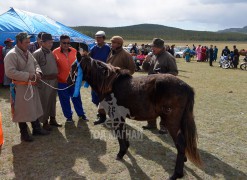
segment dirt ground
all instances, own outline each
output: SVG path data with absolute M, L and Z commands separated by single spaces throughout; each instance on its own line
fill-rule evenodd
M 119 149 L 117 140 L 112 137 L 110 131 L 106 127 L 101 125 L 96 126 L 92 125 L 96 115 L 96 108 L 91 102 L 90 88 L 81 90 L 83 105 L 90 122 L 78 121 L 76 114 L 73 117 L 76 123 L 66 124 L 63 116 L 58 98 L 57 99 L 57 120 L 64 125 L 60 128 L 54 128 L 50 135 L 41 137 L 34 137 L 35 141 L 31 143 L 21 143 L 20 138 L 19 130 L 16 124 L 12 123 L 10 114 L 9 93 L 8 89 L 0 88 L 0 108 L 3 118 L 3 128 L 5 140 L 0 157 L 0 179 L 29 179 L 41 180 L 48 179 L 140 179 L 166 179 L 173 173 L 176 157 L 176 150 L 172 141 L 169 135 L 161 135 L 156 131 L 143 131 L 141 127 L 147 123 L 145 121 L 139 122 L 127 119 L 128 129 L 140 133 L 137 139 L 133 138 L 129 140 L 131 144 L 128 152 L 123 161 L 114 160 Z M 194 88 L 196 95 L 194 113 L 199 136 L 198 145 L 200 154 L 204 163 L 204 168 L 200 169 L 196 167 L 190 162 L 186 162 L 184 170 L 185 174 L 184 179 L 247 179 L 247 123 L 246 102 L 247 72 L 239 69 L 235 70 L 231 69 L 222 69 L 218 67 L 218 63 L 214 62 L 213 67 L 209 67 L 209 63 L 199 63 L 194 61 L 187 63 L 182 59 L 177 59 L 179 71 L 179 77 Z M 135 73 L 135 76 L 142 76 L 146 73 Z

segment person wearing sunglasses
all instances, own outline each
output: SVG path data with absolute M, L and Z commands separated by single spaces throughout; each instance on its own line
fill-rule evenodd
M 87 121 L 88 120 L 85 114 L 82 104 L 80 93 L 77 97 L 73 97 L 74 90 L 75 86 L 74 85 L 68 88 L 67 80 L 70 70 L 72 64 L 76 59 L 77 50 L 74 48 L 70 46 L 70 37 L 67 35 L 61 35 L 60 38 L 60 47 L 57 48 L 53 50 L 53 53 L 55 57 L 57 63 L 58 71 L 58 77 L 57 75 L 58 81 L 58 88 L 61 89 L 67 88 L 67 89 L 59 91 L 58 90 L 58 94 L 63 113 L 67 120 L 66 122 L 73 122 L 72 115 L 73 113 L 71 109 L 70 100 L 70 98 L 74 106 L 76 112 L 79 118 L 79 120 L 83 120 Z

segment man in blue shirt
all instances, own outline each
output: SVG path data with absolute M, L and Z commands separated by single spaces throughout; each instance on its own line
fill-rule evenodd
M 95 35 L 95 37 L 97 44 L 90 49 L 90 55 L 93 59 L 98 60 L 104 62 L 106 62 L 108 56 L 111 50 L 109 45 L 105 43 L 105 40 L 106 36 L 104 31 L 98 31 Z M 99 106 L 99 99 L 96 93 L 97 92 L 92 91 L 91 93 L 92 97 L 92 101 L 97 107 L 98 105 L 98 110 L 97 119 L 94 123 L 94 125 L 100 124 L 105 122 L 106 118 L 106 114 L 103 108 Z

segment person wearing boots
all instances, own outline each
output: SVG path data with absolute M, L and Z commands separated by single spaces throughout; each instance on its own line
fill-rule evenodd
M 19 125 L 21 136 L 21 141 L 25 141 L 30 142 L 34 139 L 29 135 L 28 130 L 27 122 L 31 122 L 33 131 L 32 132 L 33 135 L 46 135 L 50 133 L 42 128 L 38 119 L 40 117 L 44 114 L 43 113 L 37 86 L 37 82 L 41 78 L 42 72 L 37 62 L 30 52 L 28 51 L 28 47 L 30 43 L 30 36 L 25 32 L 17 33 L 16 40 L 17 45 L 13 49 L 9 51 L 4 60 L 5 70 L 6 76 L 13 80 L 11 86 L 12 88 L 11 93 L 12 101 L 11 99 L 12 114 L 12 118 L 13 122 L 17 122 Z
M 52 88 L 47 85 L 48 84 L 52 87 L 57 88 L 57 77 L 58 71 L 56 61 L 52 53 L 51 49 L 53 45 L 53 40 L 51 34 L 45 33 L 43 33 L 41 37 L 41 48 L 40 48 L 33 53 L 34 58 L 36 59 L 41 69 L 43 74 L 42 76 L 42 80 L 47 83 L 45 85 L 42 81 L 38 82 L 38 87 L 41 102 L 44 113 L 39 119 L 42 124 L 43 122 L 43 128 L 49 131 L 53 130 L 52 129 L 51 125 L 54 126 L 59 127 L 63 126 L 61 124 L 57 123 L 55 116 L 56 116 L 56 102 L 57 90 L 56 90 Z M 48 124 L 48 120 L 50 116 L 50 121 Z
M 97 31 L 95 35 L 95 39 L 97 43 L 97 44 L 90 49 L 90 51 L 89 55 L 94 59 L 99 61 L 106 62 L 108 56 L 111 50 L 109 45 L 105 43 L 105 41 L 106 35 L 104 31 Z M 92 102 L 97 106 L 98 106 L 98 111 L 96 120 L 94 123 L 94 125 L 100 124 L 104 122 L 105 122 L 106 118 L 106 114 L 103 108 L 99 106 L 99 100 L 98 96 L 95 91 L 91 91 L 92 98 Z
M 176 76 L 178 75 L 178 71 L 175 58 L 170 53 L 165 50 L 164 41 L 163 39 L 158 38 L 154 38 L 152 43 L 151 45 L 153 54 L 152 56 L 148 56 L 144 61 L 142 67 L 149 75 L 151 74 L 164 73 L 168 73 Z M 145 126 L 143 126 L 143 129 L 149 129 L 149 130 L 153 129 L 157 129 L 157 125 L 156 120 L 151 120 L 153 121 L 148 121 L 148 124 Z M 160 124 L 160 128 L 159 133 L 162 134 L 167 134 L 168 132 L 166 128 L 163 124 Z

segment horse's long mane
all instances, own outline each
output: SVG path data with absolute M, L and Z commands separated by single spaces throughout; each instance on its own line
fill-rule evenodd
M 120 81 L 124 79 L 128 79 L 127 78 L 129 79 L 133 77 L 132 76 L 129 71 L 130 70 L 120 69 L 118 73 L 118 77 L 114 80 L 117 81 L 115 80 Z
M 90 80 L 89 84 L 90 84 L 93 90 L 97 92 L 97 94 L 103 98 L 106 94 L 108 94 L 112 92 L 113 85 L 115 81 L 120 81 L 124 79 L 122 78 L 130 78 L 132 77 L 129 72 L 128 70 L 123 70 L 117 67 L 112 66 L 111 64 L 107 64 L 103 62 L 98 61 L 91 58 L 91 63 L 87 63 L 87 64 L 84 68 L 84 70 L 89 72 L 88 70 L 90 65 L 90 73 L 86 75 Z

